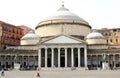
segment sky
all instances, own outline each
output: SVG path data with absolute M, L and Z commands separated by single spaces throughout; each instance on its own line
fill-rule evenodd
M 64 1 L 64 4 L 66 8 L 67 8 L 73 13 L 77 15 L 85 20 L 89 23 L 92 28 L 93 29 L 110 28 L 119 28 L 120 26 L 120 0 L 4 0 L 0 0 L 0 21 L 1 21 L 14 25 L 18 26 L 19 25 L 25 25 L 31 28 L 35 29 L 35 28 L 38 24 L 40 22 L 46 18 L 52 15 L 61 7 L 62 3 L 62 1 Z

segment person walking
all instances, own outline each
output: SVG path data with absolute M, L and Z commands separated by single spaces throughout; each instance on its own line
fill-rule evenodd
M 38 71 L 36 75 L 38 77 L 36 78 L 40 78 L 40 73 Z
M 4 69 L 2 69 L 1 72 L 1 76 L 4 76 Z

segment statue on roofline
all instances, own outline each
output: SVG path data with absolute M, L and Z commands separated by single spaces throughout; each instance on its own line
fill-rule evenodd
M 18 51 L 14 58 L 14 62 L 17 63 L 18 63 L 19 58 L 18 57 Z

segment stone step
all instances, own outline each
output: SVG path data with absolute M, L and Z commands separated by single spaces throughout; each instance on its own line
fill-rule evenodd
M 60 67 L 62 68 L 41 68 L 38 70 L 43 71 L 77 71 L 84 70 L 86 69 L 81 67 L 79 68 L 74 68 L 76 67 L 72 68 L 64 68 Z

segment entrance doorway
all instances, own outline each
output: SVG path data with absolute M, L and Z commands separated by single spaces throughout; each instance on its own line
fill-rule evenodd
M 78 58 L 75 58 L 75 64 L 74 62 L 76 68 L 77 66 L 78 68 Z
M 47 60 L 47 67 L 51 67 L 51 59 L 49 57 Z
M 60 60 L 61 67 L 65 67 L 65 57 L 61 57 Z
M 6 68 L 10 68 L 10 64 L 9 66 L 8 62 L 6 62 Z

